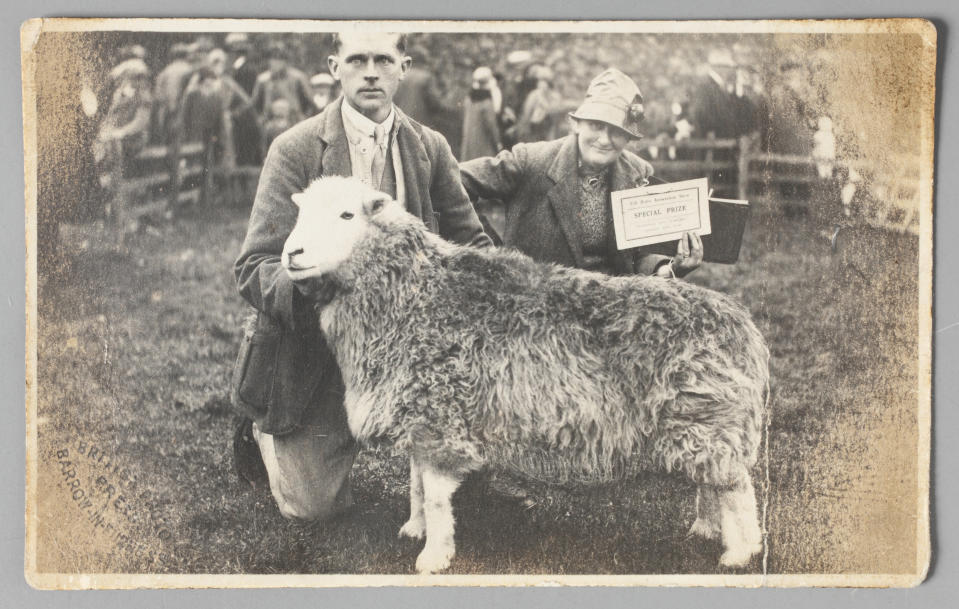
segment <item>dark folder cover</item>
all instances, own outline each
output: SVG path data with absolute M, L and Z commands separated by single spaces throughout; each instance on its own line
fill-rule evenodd
M 747 201 L 740 200 L 709 198 L 711 234 L 702 236 L 705 262 L 729 264 L 735 263 L 738 259 L 745 227 L 748 219 L 750 208 Z M 643 248 L 649 251 L 673 257 L 676 253 L 677 241 L 670 241 Z

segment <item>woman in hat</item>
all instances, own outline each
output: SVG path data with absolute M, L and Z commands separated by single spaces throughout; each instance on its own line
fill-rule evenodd
M 652 253 L 641 248 L 617 250 L 613 229 L 610 192 L 644 186 L 654 171 L 649 164 L 625 149 L 628 141 L 642 137 L 637 130 L 643 116 L 642 95 L 634 82 L 619 70 L 607 69 L 591 82 L 584 101 L 570 117 L 573 134 L 554 141 L 519 144 L 492 157 L 486 157 L 462 163 L 460 167 L 463 184 L 473 202 L 480 198 L 502 200 L 506 208 L 506 223 L 503 241 L 538 260 L 613 274 L 635 273 L 668 277 L 684 276 L 702 263 L 702 243 L 697 235 L 688 232 L 679 242 L 676 256 L 672 258 Z

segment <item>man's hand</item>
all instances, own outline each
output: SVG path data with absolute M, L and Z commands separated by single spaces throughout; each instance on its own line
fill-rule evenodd
M 314 277 L 309 279 L 295 280 L 292 282 L 299 292 L 308 300 L 313 303 L 322 305 L 330 302 L 335 295 L 335 285 L 324 277 Z

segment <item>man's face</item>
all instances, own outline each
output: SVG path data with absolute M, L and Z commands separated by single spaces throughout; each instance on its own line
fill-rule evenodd
M 339 53 L 328 58 L 331 75 L 341 83 L 344 96 L 353 107 L 372 120 L 380 122 L 388 116 L 396 90 L 410 67 L 411 59 L 402 55 L 396 47 L 398 35 L 385 33 L 349 33 L 340 35 L 341 45 Z

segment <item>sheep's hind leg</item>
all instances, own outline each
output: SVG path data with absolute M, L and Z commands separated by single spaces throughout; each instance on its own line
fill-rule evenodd
M 724 551 L 720 559 L 721 565 L 729 567 L 741 567 L 746 565 L 754 555 L 762 551 L 762 535 L 758 519 L 756 498 L 751 479 L 747 473 L 738 484 L 719 490 L 719 511 L 722 540 Z
M 410 458 L 410 516 L 408 521 L 403 525 L 399 531 L 398 536 L 419 540 L 424 538 L 426 531 L 426 523 L 424 511 L 424 493 L 422 473 L 414 458 Z
M 460 479 L 452 474 L 438 471 L 426 465 L 420 467 L 423 484 L 425 521 L 426 525 L 426 544 L 416 560 L 416 569 L 421 574 L 434 573 L 448 568 L 455 553 L 454 536 L 454 520 L 451 500 L 453 494 L 460 484 Z
M 696 518 L 689 531 L 689 536 L 697 535 L 712 540 L 719 540 L 721 532 L 719 491 L 714 486 L 700 483 L 697 487 L 696 506 Z

